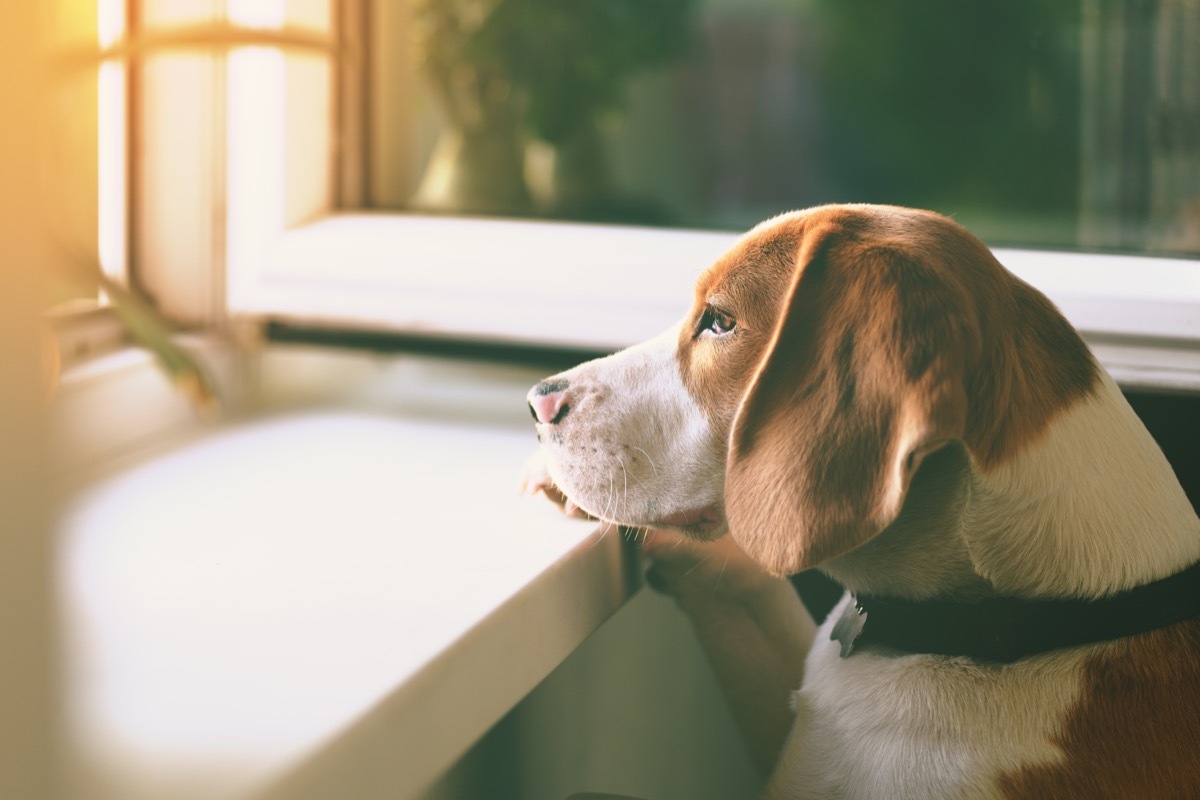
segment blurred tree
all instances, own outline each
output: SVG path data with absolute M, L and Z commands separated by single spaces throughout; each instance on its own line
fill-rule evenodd
M 826 145 L 856 198 L 941 207 L 952 212 L 962 208 L 998 208 L 1075 217 L 1078 208 L 1080 119 L 1080 3 L 1074 0 L 910 0 L 904 3 L 881 3 L 876 0 L 813 0 L 827 29 L 821 35 L 827 69 L 821 77 L 829 110 Z

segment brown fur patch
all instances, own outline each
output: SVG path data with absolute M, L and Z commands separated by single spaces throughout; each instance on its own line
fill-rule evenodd
M 888 242 L 847 234 L 844 228 L 829 226 L 805 243 L 800 265 L 770 348 L 744 398 L 731 440 L 726 499 L 731 530 L 744 549 L 776 571 L 790 571 L 818 564 L 868 540 L 889 524 L 899 511 L 912 463 L 905 461 L 911 450 L 937 446 L 960 434 L 965 418 L 962 377 L 967 351 L 977 346 L 969 321 L 962 319 L 952 292 L 933 278 L 928 268 Z M 940 312 L 918 322 L 930 304 Z
M 732 434 L 726 504 L 735 539 L 771 568 L 788 572 L 816 564 L 875 535 L 894 518 L 908 484 L 897 485 L 896 474 L 906 480 L 925 451 L 960 439 L 983 470 L 999 465 L 1041 437 L 1054 416 L 1093 389 L 1098 368 L 1079 336 L 1044 297 L 1005 271 L 982 243 L 952 221 L 928 212 L 874 206 L 829 206 L 787 216 L 753 231 L 702 276 L 679 346 L 682 379 L 719 432 Z M 695 325 L 709 302 L 734 316 L 739 324 L 731 337 L 696 337 Z
M 797 248 L 805 227 L 803 219 L 772 229 L 768 235 L 744 238 L 700 277 L 695 288 L 693 306 L 681 329 L 679 348 L 681 373 L 684 384 L 722 436 L 727 434 L 744 392 L 774 332 L 782 304 L 793 276 Z M 711 298 L 718 301 L 723 309 L 733 315 L 737 323 L 735 334 L 721 341 L 696 338 L 695 327 Z
M 1061 764 L 1035 766 L 1000 778 L 999 785 L 1005 797 L 1014 799 L 1096 800 L 1100 798 L 1145 798 L 1181 800 L 1200 797 L 1200 619 L 1194 619 L 1117 644 L 1109 651 L 1088 661 L 1084 668 L 1084 700 L 1067 715 L 1056 741 L 1065 757 Z

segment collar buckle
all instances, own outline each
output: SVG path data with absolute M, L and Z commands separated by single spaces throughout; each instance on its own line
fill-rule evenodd
M 868 616 L 862 605 L 856 598 L 852 597 L 850 602 L 844 605 L 842 612 L 833 627 L 830 636 L 831 640 L 840 642 L 840 657 L 846 658 L 853 652 L 856 641 L 862 633 L 867 621 Z

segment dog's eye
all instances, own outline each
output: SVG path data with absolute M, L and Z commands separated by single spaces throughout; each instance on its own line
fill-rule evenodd
M 729 333 L 736 327 L 736 320 L 728 314 L 711 306 L 706 306 L 705 310 L 698 321 L 696 329 L 696 337 L 707 332 L 719 336 Z

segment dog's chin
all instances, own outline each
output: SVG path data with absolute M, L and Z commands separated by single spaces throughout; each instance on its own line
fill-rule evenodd
M 578 491 L 568 476 L 559 474 L 558 464 L 551 460 L 548 466 L 549 475 L 553 483 L 570 503 L 595 518 L 614 525 L 630 528 L 664 529 L 679 533 L 699 541 L 710 541 L 720 538 L 728 532 L 728 524 L 725 517 L 723 504 L 719 501 L 663 515 L 659 515 L 648 509 L 639 514 L 634 508 L 623 508 L 621 516 L 612 515 L 613 505 L 611 496 L 599 503 L 585 491 Z M 635 508 L 642 503 L 634 503 Z
M 579 503 L 580 508 L 598 519 L 611 524 L 628 528 L 669 530 L 699 541 L 712 541 L 720 538 L 728 532 L 728 526 L 722 507 L 716 505 L 694 510 L 674 513 L 649 520 L 640 518 L 627 518 L 615 519 L 605 514 L 597 513 Z

